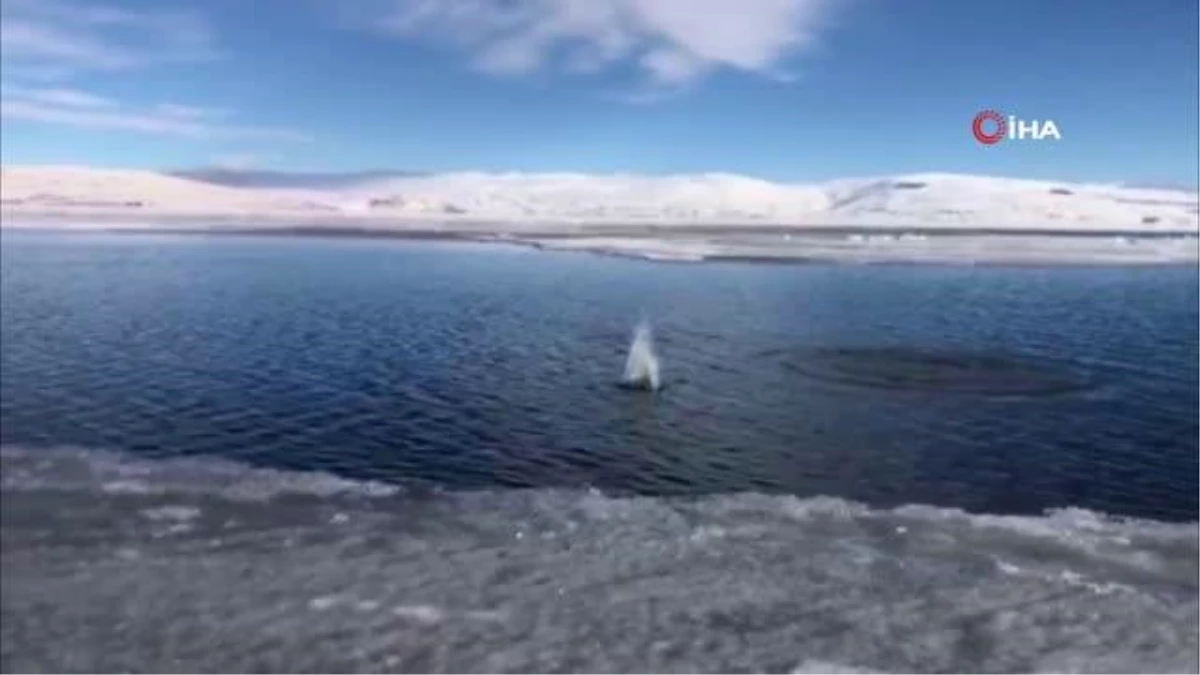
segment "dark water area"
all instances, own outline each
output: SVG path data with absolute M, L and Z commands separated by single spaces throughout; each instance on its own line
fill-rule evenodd
M 0 672 L 1197 672 L 1197 589 L 1197 268 L 1067 268 L 677 265 L 495 245 L 338 239 L 4 233 L 0 239 Z M 640 360 L 638 387 L 622 387 L 634 328 L 643 318 L 653 327 L 660 388 Z
M 1038 514 L 1049 508 L 1073 507 L 1158 520 L 1197 520 L 1197 269 L 1193 266 L 1040 269 L 839 266 L 671 265 L 495 245 L 364 240 L 5 233 L 3 239 L 0 345 L 0 442 L 7 446 L 96 448 L 152 457 L 204 454 L 267 466 L 451 490 L 508 487 L 598 488 L 608 494 L 685 495 L 746 491 L 846 498 L 880 508 L 915 503 L 1002 514 Z M 665 389 L 653 394 L 617 388 L 634 326 L 644 316 L 653 326 Z

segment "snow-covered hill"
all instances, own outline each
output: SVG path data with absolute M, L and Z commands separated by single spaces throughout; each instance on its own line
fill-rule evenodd
M 819 186 L 785 185 L 734 175 L 710 174 L 652 177 L 629 175 L 459 173 L 392 180 L 364 185 L 346 194 L 378 209 L 470 214 L 509 220 L 529 218 L 667 223 L 768 221 L 803 225 L 828 204 Z
M 1074 231 L 1093 230 L 1198 231 L 1197 194 L 1165 189 L 1151 189 L 934 173 L 789 185 L 729 174 L 659 176 L 563 174 L 459 173 L 366 180 L 340 189 L 308 190 L 233 187 L 156 172 L 72 167 L 4 167 L 0 183 L 5 224 L 20 222 L 21 216 L 114 217 L 146 222 L 182 216 L 240 220 L 318 220 L 331 227 L 343 222 L 398 229 L 433 220 L 446 226 L 481 221 L 518 228 L 525 223 L 567 223 L 684 225 L 891 226 L 938 228 L 1003 228 Z
M 0 206 L 5 214 L 20 215 L 106 216 L 110 215 L 160 217 L 214 215 L 252 217 L 263 214 L 315 211 L 334 211 L 324 194 L 244 189 L 224 186 L 149 171 L 71 167 L 4 167 L 0 172 Z
M 1024 226 L 1051 229 L 1105 229 L 1124 227 L 1131 229 L 1195 229 L 1197 225 L 1197 195 L 1175 191 L 945 174 L 920 174 L 871 180 L 836 181 L 825 186 L 825 194 L 831 199 L 827 213 L 847 222 L 912 223 L 933 225 L 996 226 Z

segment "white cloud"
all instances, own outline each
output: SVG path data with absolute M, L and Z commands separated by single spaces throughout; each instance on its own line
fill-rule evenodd
M 196 113 L 207 113 L 210 109 L 174 104 L 162 104 L 148 108 L 123 106 L 114 101 L 78 90 L 29 90 L 5 85 L 3 98 L 0 102 L 0 119 L 7 121 L 20 120 L 62 125 L 84 129 L 133 131 L 142 133 L 193 138 L 252 138 L 266 140 L 302 142 L 309 140 L 305 134 L 288 129 L 239 124 L 203 116 Z M 179 114 L 184 110 L 191 114 Z
M 46 104 L 78 108 L 106 108 L 114 106 L 115 102 L 108 98 L 76 89 L 66 88 L 51 88 L 41 89 L 24 87 L 4 82 L 0 84 L 0 92 L 4 97 L 23 99 Z
M 79 2 L 75 0 L 4 0 L 0 5 L 0 53 L 4 57 L 6 71 L 12 66 L 33 71 L 118 71 L 165 63 L 192 62 L 214 58 L 217 53 L 210 30 L 201 16 L 193 12 L 161 8 L 132 10 Z
M 649 52 L 642 57 L 640 63 L 653 77 L 655 81 L 666 84 L 679 84 L 688 82 L 702 73 L 706 66 L 705 62 L 697 58 L 685 50 L 674 48 L 661 48 L 656 50 Z
M 476 67 L 491 72 L 510 74 L 530 73 L 557 64 L 573 72 L 593 72 L 625 62 L 636 63 L 652 85 L 683 87 L 720 68 L 765 74 L 777 73 L 780 63 L 812 46 L 837 0 L 379 0 L 370 7 L 379 11 L 366 18 L 374 28 L 404 39 L 442 41 L 466 51 Z
M 213 157 L 210 163 L 212 168 L 234 171 L 245 171 L 268 164 L 277 158 L 273 155 L 265 155 L 247 152 L 218 155 Z
M 54 105 L 82 108 L 107 108 L 116 104 L 110 99 L 75 89 L 56 88 L 37 91 L 35 96 L 42 102 Z
M 171 8 L 160 2 L 137 3 L 133 9 L 80 0 L 0 0 L 0 53 L 4 64 L 0 116 L 6 124 L 18 120 L 104 131 L 116 130 L 163 136 L 199 139 L 251 139 L 297 142 L 309 140 L 305 134 L 289 129 L 239 123 L 230 110 L 175 102 L 148 104 L 116 100 L 72 86 L 97 72 L 134 79 L 150 66 L 190 65 L 219 56 L 214 37 L 202 15 L 194 11 Z
M 31 100 L 5 98 L 0 104 L 0 116 L 7 120 L 21 120 L 51 123 L 90 129 L 111 129 L 137 131 L 147 133 L 197 137 L 205 135 L 206 129 L 201 125 L 185 120 L 178 120 L 152 114 L 126 111 L 84 110 L 72 107 L 50 105 Z
M 183 104 L 169 103 L 156 104 L 153 109 L 157 113 L 170 118 L 185 120 L 213 120 L 228 117 L 231 113 L 224 109 Z

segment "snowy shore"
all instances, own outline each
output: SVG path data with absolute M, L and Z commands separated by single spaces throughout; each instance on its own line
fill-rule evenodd
M 15 167 L 3 167 L 0 221 L 4 228 L 336 234 L 383 236 L 451 236 L 507 240 L 545 248 L 582 250 L 666 260 L 751 259 L 947 262 L 1068 262 L 1133 263 L 1190 262 L 1197 260 L 1197 194 L 1181 191 L 945 174 L 921 174 L 809 184 L 784 184 L 725 174 L 661 176 L 561 174 L 471 173 L 377 177 L 325 189 L 246 187 L 158 172 L 77 167 Z

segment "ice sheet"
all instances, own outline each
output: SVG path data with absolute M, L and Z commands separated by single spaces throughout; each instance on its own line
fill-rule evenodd
M 771 672 L 1066 671 L 1194 672 L 1197 668 L 1197 524 L 1122 520 L 1075 508 L 1033 517 L 975 514 L 921 505 L 882 510 L 834 498 L 728 494 L 689 499 L 611 498 L 593 491 L 519 490 L 421 494 L 319 474 L 270 470 L 199 458 L 153 462 L 96 450 L 3 449 L 2 603 L 3 669 L 443 671 L 767 671 Z M 144 485 L 145 490 L 113 490 L 120 482 Z

